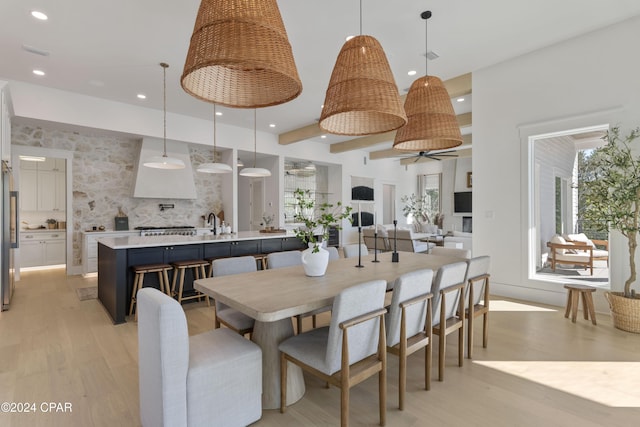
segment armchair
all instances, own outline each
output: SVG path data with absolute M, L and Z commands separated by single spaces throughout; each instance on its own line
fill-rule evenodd
M 561 236 L 555 234 L 547 244 L 550 249 L 549 255 L 552 269 L 555 272 L 557 264 L 582 265 L 590 269 L 590 274 L 593 275 L 593 260 L 606 260 L 608 266 L 608 251 L 597 249 L 594 242 L 590 240 L 582 233 L 579 234 L 567 235 L 567 237 L 571 237 L 578 240 L 568 240 Z M 598 243 L 603 244 L 608 248 L 608 242 L 599 240 Z

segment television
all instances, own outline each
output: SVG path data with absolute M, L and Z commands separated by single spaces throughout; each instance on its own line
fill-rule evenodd
M 466 192 L 454 192 L 454 213 L 472 213 L 472 191 Z

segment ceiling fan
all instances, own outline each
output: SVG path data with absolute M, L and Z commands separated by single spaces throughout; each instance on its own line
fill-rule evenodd
M 457 154 L 453 154 L 457 150 L 444 150 L 446 151 L 438 150 L 424 150 L 426 151 L 421 151 L 409 156 L 402 158 L 405 159 L 410 159 L 415 158 L 415 163 L 422 158 L 432 159 L 435 160 L 440 161 L 444 158 L 457 157 Z

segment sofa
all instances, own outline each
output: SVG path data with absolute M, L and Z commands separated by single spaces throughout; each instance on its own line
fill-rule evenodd
M 452 233 L 445 236 L 444 239 L 444 247 L 458 246 L 454 243 L 462 243 L 462 248 L 467 250 L 472 251 L 472 233 L 467 232 L 453 231 Z

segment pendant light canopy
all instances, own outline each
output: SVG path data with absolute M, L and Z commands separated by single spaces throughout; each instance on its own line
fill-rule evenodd
M 154 156 L 146 160 L 143 164 L 146 167 L 162 169 L 181 169 L 185 168 L 185 164 L 181 159 L 169 157 L 167 156 L 166 143 L 166 69 L 170 66 L 165 63 L 160 63 L 160 65 L 163 69 L 163 156 Z
M 253 167 L 243 168 L 239 173 L 239 175 L 249 177 L 264 177 L 271 176 L 271 173 L 268 169 L 256 167 L 256 154 L 257 144 L 256 115 L 256 111 L 254 108 L 254 156 Z
M 424 77 L 417 79 L 411 86 L 406 98 L 404 107 L 408 117 L 408 123 L 397 131 L 392 148 L 403 151 L 422 151 L 441 150 L 455 147 L 461 145 L 463 140 L 458 122 L 448 93 L 443 83 L 438 77 L 429 76 L 427 72 Z M 424 11 L 421 16 L 426 22 L 432 15 L 430 11 Z
M 291 48 L 276 0 L 201 0 L 180 84 L 186 92 L 202 100 L 232 107 L 253 108 L 276 105 L 295 99 L 302 92 L 302 84 L 297 71 Z
M 213 163 L 204 163 L 200 165 L 197 169 L 198 172 L 207 173 L 227 173 L 232 172 L 232 168 L 227 164 L 215 162 L 217 152 L 216 151 L 216 107 L 214 103 L 213 126 L 213 141 L 214 145 L 213 152 Z
M 322 129 L 333 134 L 356 136 L 383 133 L 397 129 L 406 124 L 407 120 L 393 75 L 385 54 L 379 42 L 373 37 L 362 34 L 362 2 L 360 2 L 360 35 L 352 38 L 344 44 L 337 58 L 329 83 L 319 124 Z

